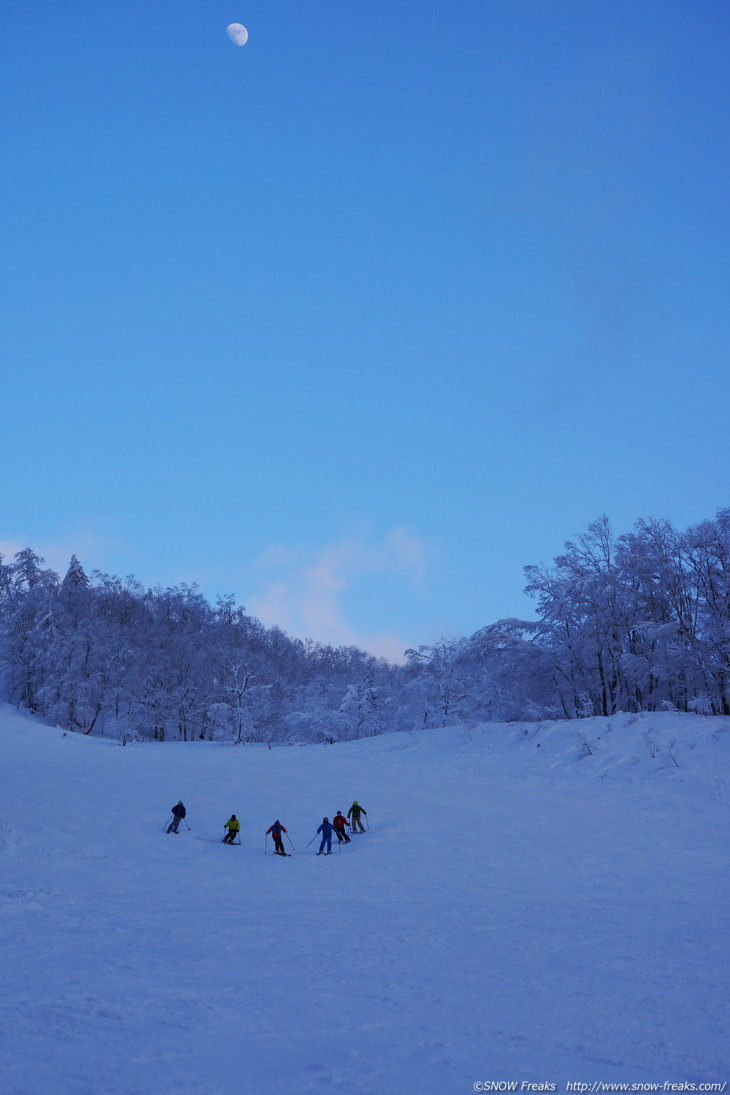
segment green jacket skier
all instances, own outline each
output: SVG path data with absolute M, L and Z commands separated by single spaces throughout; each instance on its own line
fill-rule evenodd
M 361 819 L 361 815 L 367 816 L 367 811 L 359 805 L 356 799 L 348 811 L 348 818 L 351 818 L 351 829 L 353 833 L 358 832 L 365 832 Z

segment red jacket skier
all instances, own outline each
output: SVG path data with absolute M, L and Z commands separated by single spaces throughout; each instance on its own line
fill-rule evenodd
M 334 818 L 332 823 L 335 829 L 339 843 L 350 842 L 350 838 L 345 831 L 345 827 L 351 825 L 339 810 Z

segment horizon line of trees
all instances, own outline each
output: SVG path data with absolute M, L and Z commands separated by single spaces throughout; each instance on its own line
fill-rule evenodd
M 631 532 L 615 537 L 605 515 L 564 548 L 551 567 L 525 566 L 526 592 L 535 599 L 537 620 L 500 620 L 469 636 L 407 651 L 405 665 L 394 665 L 360 650 L 295 639 L 250 617 L 229 595 L 212 607 L 193 585 L 145 590 L 132 576 L 122 580 L 94 570 L 90 579 L 74 555 L 63 580 L 28 548 L 6 563 L 0 554 L 0 696 L 66 729 L 129 739 L 310 742 L 345 740 L 392 731 L 472 722 L 576 718 L 626 711 L 672 709 L 730 716 L 730 508 L 714 517 L 680 533 L 666 520 L 638 520 Z

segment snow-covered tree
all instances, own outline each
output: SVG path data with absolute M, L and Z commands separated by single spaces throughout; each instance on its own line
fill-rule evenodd
M 82 566 L 77 559 L 76 555 L 72 555 L 69 567 L 62 583 L 62 590 L 69 591 L 87 589 L 89 584 L 89 580 Z

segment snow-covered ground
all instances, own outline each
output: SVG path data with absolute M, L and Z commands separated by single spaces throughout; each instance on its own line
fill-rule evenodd
M 0 955 L 0 1092 L 4 1095 L 269 1095 L 344 1092 L 354 1095 L 459 1095 L 489 1082 L 576 1083 L 723 1083 L 730 1078 L 727 977 L 730 720 L 671 714 L 416 732 L 332 746 L 264 749 L 198 743 L 120 746 L 47 728 L 5 706 L 0 709 Z M 305 847 L 323 816 L 347 810 L 355 797 L 367 808 L 370 830 L 327 858 Z M 264 853 L 266 828 L 278 817 L 288 828 L 297 852 L 286 860 Z M 163 832 L 169 808 L 182 797 L 192 829 L 175 836 Z M 232 849 L 219 842 L 231 811 L 242 820 L 243 845 Z

